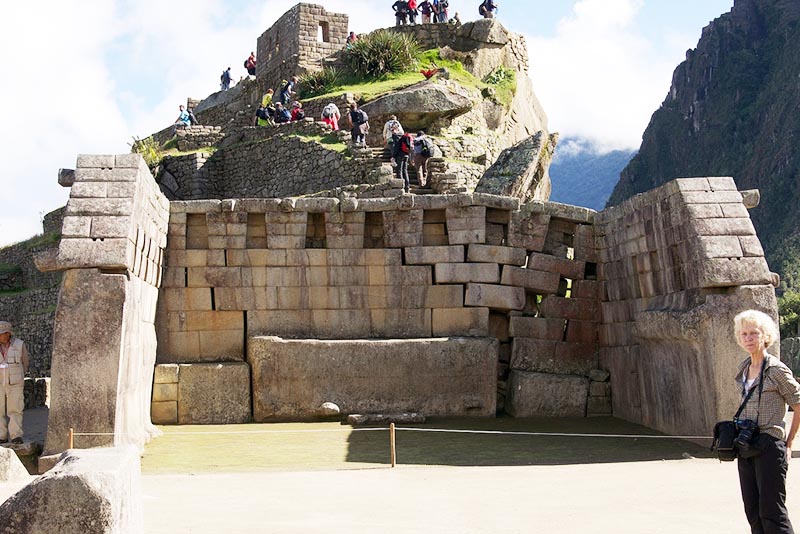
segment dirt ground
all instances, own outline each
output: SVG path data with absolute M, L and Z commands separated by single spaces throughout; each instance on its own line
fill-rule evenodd
M 312 425 L 242 425 L 222 427 L 164 427 L 165 435 L 149 444 L 143 457 L 142 489 L 145 527 L 147 534 L 216 533 L 532 533 L 743 533 L 748 531 L 741 505 L 735 463 L 721 463 L 709 457 L 705 448 L 683 440 L 520 436 L 492 434 L 442 434 L 398 431 L 398 468 L 388 467 L 388 434 L 384 431 L 354 433 L 331 422 Z M 484 420 L 470 424 L 475 430 L 646 433 L 654 432 L 613 418 L 564 420 Z M 788 508 L 800 523 L 800 464 L 796 452 L 788 477 Z M 47 413 L 40 411 L 26 415 L 26 436 L 42 437 Z M 25 484 L 0 484 L 0 503 Z M 428 427 L 461 428 L 466 422 L 442 420 L 429 422 Z

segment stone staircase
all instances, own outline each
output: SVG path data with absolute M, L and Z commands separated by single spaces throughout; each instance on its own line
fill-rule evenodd
M 416 169 L 409 161 L 408 169 L 410 189 L 410 192 L 419 195 L 434 194 L 435 192 L 429 187 L 422 187 L 420 184 Z M 388 164 L 391 160 L 391 153 L 389 148 L 385 146 L 381 147 L 367 147 L 371 152 L 373 160 Z M 394 175 L 397 176 L 396 168 L 393 168 Z

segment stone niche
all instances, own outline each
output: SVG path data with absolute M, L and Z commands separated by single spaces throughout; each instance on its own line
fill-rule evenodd
M 440 338 L 392 340 L 293 340 L 270 336 L 249 338 L 247 359 L 252 369 L 253 412 L 255 422 L 314 419 L 324 415 L 321 404 L 332 401 L 345 413 L 394 413 L 412 411 L 441 416 L 494 416 L 496 397 L 495 369 L 497 364 L 498 340 L 491 338 Z

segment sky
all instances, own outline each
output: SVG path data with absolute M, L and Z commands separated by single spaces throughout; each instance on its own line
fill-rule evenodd
M 0 100 L 5 104 L 0 139 L 0 184 L 5 202 L 0 214 L 0 247 L 41 233 L 41 217 L 66 203 L 69 191 L 57 184 L 58 168 L 74 168 L 77 154 L 129 153 L 133 137 L 144 137 L 173 123 L 186 97 L 203 98 L 217 90 L 222 69 L 231 66 L 236 79 L 245 74 L 242 63 L 256 47 L 256 38 L 298 1 L 294 0 L 44 0 L 37 2 L 7 2 L 0 25 L 0 48 L 7 81 L 0 85 Z M 574 149 L 602 152 L 623 148 L 638 149 L 643 131 L 668 92 L 674 68 L 685 59 L 686 50 L 695 47 L 703 29 L 711 20 L 730 10 L 734 0 L 500 0 L 498 18 L 508 29 L 526 36 L 533 87 L 549 118 L 549 130 L 584 140 L 570 145 Z M 350 28 L 358 33 L 393 25 L 392 0 L 318 0 L 327 11 L 349 14 Z M 450 0 L 450 12 L 459 12 L 462 21 L 475 20 L 479 1 Z

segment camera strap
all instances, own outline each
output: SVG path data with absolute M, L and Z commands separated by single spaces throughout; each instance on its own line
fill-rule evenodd
M 763 377 L 766 367 L 766 356 L 763 361 L 759 375 L 759 381 L 758 385 L 759 395 L 759 405 L 757 409 L 757 417 L 756 422 L 758 422 L 758 415 L 760 415 L 760 400 L 763 389 Z M 738 420 L 739 416 L 743 410 L 755 390 L 757 389 L 755 383 L 747 393 L 735 415 L 734 416 L 734 421 Z M 744 379 L 743 380 L 742 393 L 744 396 L 745 390 Z

